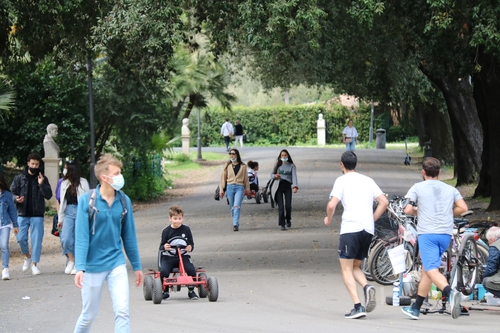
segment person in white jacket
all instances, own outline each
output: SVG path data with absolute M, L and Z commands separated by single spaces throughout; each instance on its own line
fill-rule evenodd
M 60 189 L 60 202 L 58 214 L 59 219 L 58 228 L 62 230 L 60 236 L 63 253 L 68 259 L 64 274 L 76 274 L 75 261 L 74 255 L 75 251 L 75 225 L 78 200 L 80 196 L 89 190 L 89 186 L 88 182 L 85 178 L 81 178 L 81 173 L 79 165 L 76 161 L 68 160 L 66 163 L 66 167 L 63 172 L 64 176 Z
M 229 142 L 230 144 L 230 139 L 233 135 L 234 132 L 232 124 L 229 122 L 229 118 L 226 118 L 224 123 L 221 128 L 220 134 L 224 137 L 224 141 L 226 146 L 226 151 L 230 152 L 229 151 L 230 149 Z

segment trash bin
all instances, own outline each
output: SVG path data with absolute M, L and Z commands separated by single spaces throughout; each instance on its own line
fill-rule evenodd
M 376 148 L 379 149 L 385 149 L 386 147 L 386 130 L 381 128 L 376 130 Z
M 432 157 L 432 152 L 431 141 L 429 141 L 424 143 L 425 147 L 424 148 L 424 158 L 431 157 Z

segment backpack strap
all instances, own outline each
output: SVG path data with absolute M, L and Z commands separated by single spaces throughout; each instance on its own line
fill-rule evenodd
M 96 190 L 94 189 L 90 189 L 89 192 L 89 205 L 88 210 L 89 220 L 89 224 L 93 219 L 94 221 L 94 227 L 95 225 L 96 214 L 99 213 L 99 212 L 95 205 L 96 199 Z M 124 223 L 124 219 L 128 212 L 127 208 L 127 204 L 125 195 L 123 191 L 119 190 L 120 195 L 120 199 L 123 210 L 121 215 L 121 219 L 122 225 L 122 227 Z

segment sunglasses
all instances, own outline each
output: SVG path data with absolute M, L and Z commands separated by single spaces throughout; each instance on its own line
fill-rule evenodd
M 229 155 L 238 155 L 234 152 L 230 152 Z

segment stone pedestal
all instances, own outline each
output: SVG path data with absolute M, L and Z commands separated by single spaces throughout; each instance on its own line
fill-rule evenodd
M 189 123 L 189 119 L 187 118 L 182 119 L 183 125 L 181 129 L 182 147 L 182 151 L 185 155 L 189 156 L 190 146 L 190 131 L 188 127 Z
M 320 146 L 324 146 L 326 143 L 326 130 L 325 119 L 324 121 L 323 116 L 320 112 L 317 123 L 317 137 L 318 145 Z
M 49 201 L 52 207 L 56 208 L 55 190 L 57 185 L 57 181 L 58 181 L 60 177 L 59 172 L 59 164 L 61 159 L 59 158 L 49 157 L 45 157 L 44 159 L 43 157 L 44 165 L 44 169 L 45 173 L 44 174 L 48 179 L 50 185 L 53 192 L 53 196 L 52 197 Z

